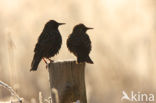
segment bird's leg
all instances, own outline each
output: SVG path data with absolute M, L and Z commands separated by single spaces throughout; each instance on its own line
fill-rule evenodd
M 46 64 L 46 70 L 48 68 L 48 64 L 45 58 L 43 58 L 43 59 Z
M 48 64 L 46 60 L 44 59 L 46 58 L 42 58 L 46 64 Z
M 49 58 L 46 58 L 51 62 L 55 62 Z

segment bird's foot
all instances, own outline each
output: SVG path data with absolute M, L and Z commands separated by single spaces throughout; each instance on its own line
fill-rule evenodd
M 44 58 L 43 59 L 46 64 L 46 70 L 49 66 L 49 61 L 48 63 L 46 60 L 47 59 L 51 62 L 50 63 L 53 62 L 55 62 L 49 58 Z
M 76 60 L 76 64 L 79 64 L 78 60 L 77 62 Z
M 83 64 L 85 62 L 80 62 L 76 61 L 76 64 Z
M 49 66 L 49 64 L 46 64 L 46 70 Z

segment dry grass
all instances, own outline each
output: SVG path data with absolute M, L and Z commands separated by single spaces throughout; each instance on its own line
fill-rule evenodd
M 23 99 L 24 98 L 20 98 L 17 94 L 13 89 L 13 88 L 8 85 L 5 83 L 1 81 L 0 82 L 0 86 L 2 86 L 8 90 L 9 92 L 10 90 L 11 96 L 17 97 L 15 98 L 18 100 L 11 100 L 7 103 L 22 103 Z M 1 102 L 0 101 L 0 103 L 1 103 Z M 2 101 L 2 103 L 3 103 L 3 102 Z

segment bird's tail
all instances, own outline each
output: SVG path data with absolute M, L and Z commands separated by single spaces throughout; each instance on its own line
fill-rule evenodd
M 78 60 L 78 63 L 86 62 L 92 64 L 93 64 L 93 62 L 89 56 L 85 57 L 78 57 L 77 62 Z
M 33 60 L 31 64 L 31 68 L 30 71 L 36 71 L 41 60 L 41 57 L 40 57 L 35 54 L 33 58 Z
M 93 64 L 93 62 L 89 56 L 87 56 L 86 61 L 88 63 Z

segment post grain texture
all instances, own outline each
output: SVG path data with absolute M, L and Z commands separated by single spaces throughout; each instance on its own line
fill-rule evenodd
M 49 76 L 50 84 L 51 89 L 55 88 L 57 91 L 57 93 L 52 91 L 51 94 L 53 102 L 53 103 L 57 103 L 56 100 L 57 98 L 55 97 L 58 97 L 58 102 L 61 103 L 72 103 L 78 100 L 80 100 L 80 103 L 87 103 L 86 95 L 85 80 L 85 63 L 77 64 L 76 65 L 76 61 L 72 60 L 70 61 L 63 61 L 51 62 L 48 67 L 49 72 Z

